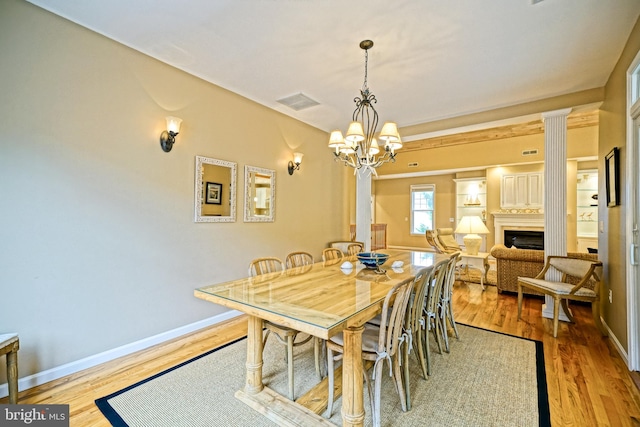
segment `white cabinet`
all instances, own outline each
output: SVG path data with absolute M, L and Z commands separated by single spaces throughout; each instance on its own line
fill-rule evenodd
M 524 173 L 520 174 L 515 174 L 503 175 L 501 185 L 501 208 L 536 209 L 542 208 L 544 203 L 544 185 L 542 173 Z

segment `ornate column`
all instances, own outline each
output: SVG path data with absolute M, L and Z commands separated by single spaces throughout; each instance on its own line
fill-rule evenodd
M 362 173 L 358 172 L 356 178 L 356 241 L 362 242 L 364 245 L 364 251 L 368 253 L 371 249 L 371 225 L 372 221 L 371 212 L 371 195 L 372 181 L 371 174 L 366 172 Z
M 572 109 L 564 109 L 543 113 L 545 154 L 544 171 L 545 188 L 544 197 L 544 217 L 545 231 L 544 235 L 545 257 L 549 255 L 567 255 L 567 249 L 567 123 L 567 117 Z M 545 302 L 542 313 L 543 317 L 553 318 L 554 301 L 551 297 L 545 295 Z M 547 272 L 546 280 L 560 280 L 560 275 L 555 272 Z M 559 319 L 569 321 L 561 307 Z

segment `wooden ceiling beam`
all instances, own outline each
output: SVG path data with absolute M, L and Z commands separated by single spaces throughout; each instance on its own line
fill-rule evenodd
M 404 144 L 403 151 L 413 151 L 444 147 L 465 144 L 483 142 L 492 140 L 516 137 L 544 133 L 544 126 L 542 120 L 537 120 L 520 124 L 506 126 L 441 136 L 408 142 Z M 597 126 L 599 122 L 599 116 L 598 111 L 571 113 L 567 118 L 567 128 L 570 129 L 593 126 Z

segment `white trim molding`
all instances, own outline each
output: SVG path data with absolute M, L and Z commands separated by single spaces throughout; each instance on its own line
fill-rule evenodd
M 50 369 L 19 379 L 18 384 L 19 391 L 26 390 L 43 384 L 78 372 L 148 348 L 187 334 L 222 322 L 244 314 L 235 310 L 231 310 L 221 314 L 168 331 L 94 355 Z M 0 386 L 0 398 L 8 396 L 8 387 L 6 383 Z

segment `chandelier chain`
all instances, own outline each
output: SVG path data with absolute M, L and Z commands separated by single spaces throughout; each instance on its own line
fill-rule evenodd
M 368 92 L 368 49 L 365 49 L 365 66 L 364 77 L 364 81 L 362 89 L 362 92 Z

